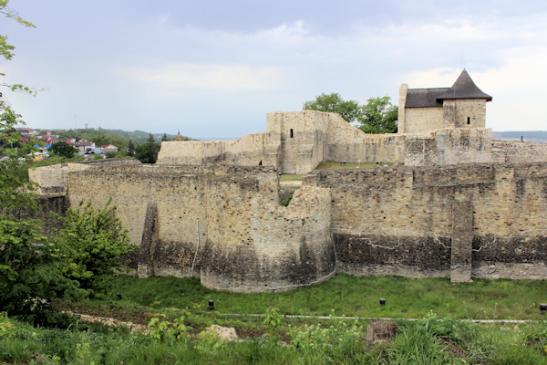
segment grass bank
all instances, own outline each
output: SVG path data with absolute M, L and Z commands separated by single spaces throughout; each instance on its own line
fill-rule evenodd
M 193 312 L 206 311 L 209 298 L 214 300 L 217 312 L 226 313 L 265 313 L 268 308 L 275 307 L 283 314 L 322 315 L 337 315 L 371 317 L 422 318 L 431 311 L 445 318 L 492 319 L 521 319 L 542 320 L 546 317 L 539 312 L 538 305 L 547 301 L 547 281 L 518 280 L 476 280 L 472 283 L 462 284 L 451 284 L 448 279 L 439 278 L 413 279 L 397 277 L 354 277 L 339 273 L 329 281 L 316 285 L 281 293 L 238 294 L 209 290 L 200 285 L 199 280 L 192 278 L 174 278 L 160 277 L 141 279 L 130 276 L 115 276 L 104 279 L 111 286 L 109 294 L 102 298 L 77 304 L 90 308 L 109 307 L 141 312 L 150 311 L 160 312 L 174 308 L 188 310 Z M 379 304 L 379 298 L 386 298 L 387 304 L 383 306 Z

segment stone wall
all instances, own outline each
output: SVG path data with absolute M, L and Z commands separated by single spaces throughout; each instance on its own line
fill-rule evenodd
M 373 275 L 450 276 L 451 268 L 457 270 L 454 277 L 471 276 L 471 272 L 465 272 L 465 268 L 471 268 L 475 277 L 547 278 L 547 215 L 547 197 L 545 193 L 547 166 L 542 164 L 500 165 L 476 164 L 463 166 L 420 168 L 402 167 L 364 171 L 322 171 L 308 176 L 304 184 L 332 189 L 332 229 L 335 245 L 338 270 L 352 274 Z M 451 252 L 451 244 L 457 244 L 458 250 Z M 466 238 L 471 223 L 471 237 Z M 465 259 L 472 256 L 471 264 Z
M 488 129 L 460 128 L 456 129 L 455 128 L 438 130 L 427 135 L 406 135 L 404 141 L 404 164 L 410 166 L 452 165 L 466 163 L 486 163 L 492 161 L 491 144 L 491 131 Z
M 405 108 L 405 114 L 404 133 L 425 134 L 437 129 L 447 128 L 443 120 L 443 108 L 439 106 L 439 107 L 409 108 Z
M 368 134 L 349 124 L 337 114 L 312 111 L 281 113 L 269 113 L 267 117 L 267 129 L 265 133 L 248 135 L 234 141 L 163 141 L 157 163 L 161 165 L 200 165 L 210 163 L 220 163 L 239 166 L 273 166 L 281 173 L 300 174 L 310 173 L 321 161 L 352 162 L 384 162 L 414 166 L 447 165 L 468 163 L 547 161 L 547 144 L 520 144 L 516 142 L 491 141 L 491 130 L 477 127 L 484 124 L 485 101 L 469 100 L 445 101 L 445 119 L 453 110 L 448 106 L 456 104 L 457 127 L 447 127 L 448 122 L 443 122 L 443 108 L 423 108 L 425 113 L 433 113 L 430 120 L 422 115 L 415 120 L 419 124 L 413 125 L 413 113 L 422 113 L 416 108 L 406 109 L 406 129 L 415 131 L 419 130 L 423 133 Z M 470 125 L 465 124 L 468 113 L 471 117 Z
M 65 201 L 74 208 L 83 200 L 89 200 L 99 208 L 111 200 L 131 239 L 140 248 L 135 261 L 140 275 L 198 276 L 208 288 L 243 292 L 284 290 L 325 280 L 336 271 L 359 275 L 450 276 L 453 281 L 466 281 L 473 277 L 547 279 L 547 243 L 547 165 L 543 163 L 522 164 L 476 164 L 424 167 L 399 166 L 369 170 L 317 171 L 306 176 L 287 208 L 280 205 L 278 175 L 272 167 L 202 166 L 132 166 L 117 167 L 99 166 L 69 173 L 66 177 L 64 190 L 67 196 L 58 201 L 49 200 L 53 210 L 65 209 Z
M 199 165 L 214 162 L 222 162 L 228 164 L 243 166 L 279 166 L 280 142 L 279 134 L 266 133 L 247 135 L 237 140 L 223 141 L 168 141 L 162 142 L 157 161 L 158 165 Z
M 34 168 L 30 168 L 28 172 L 30 181 L 37 185 L 38 191 L 41 195 L 63 195 L 65 191 L 66 182 L 69 172 L 75 171 L 84 170 L 90 167 L 90 165 L 77 163 L 68 163 L 64 164 L 57 164 L 49 166 L 45 166 Z
M 267 132 L 278 134 L 280 137 L 281 148 L 279 157 L 280 161 L 280 168 L 284 173 L 301 174 L 311 171 L 321 162 L 327 159 L 327 154 L 326 141 L 328 136 L 327 131 L 330 119 L 337 114 L 311 111 L 303 111 L 301 112 L 275 113 L 268 113 L 267 118 Z
M 537 143 L 513 141 L 493 140 L 491 143 L 492 159 L 494 162 L 503 163 L 516 163 L 539 162 L 543 162 L 547 161 L 547 143 Z
M 486 124 L 485 122 L 486 112 L 486 100 L 482 99 L 460 99 L 456 100 L 443 100 L 442 118 L 446 127 L 461 128 L 485 128 Z
M 279 206 L 277 174 L 269 168 L 212 167 L 180 166 L 176 167 L 144 166 L 132 168 L 97 168 L 70 174 L 68 181 L 68 200 L 73 207 L 83 200 L 91 200 L 95 206 L 101 206 L 111 199 L 133 242 L 140 246 L 139 272 L 144 275 L 198 275 L 206 287 L 246 292 L 269 290 L 283 290 L 327 279 L 335 270 L 334 248 L 330 232 L 330 190 L 317 187 L 307 187 L 297 191 L 288 207 Z

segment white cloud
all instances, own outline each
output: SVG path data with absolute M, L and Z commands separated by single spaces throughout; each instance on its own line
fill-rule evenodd
M 125 70 L 124 74 L 132 80 L 140 82 L 155 89 L 172 92 L 195 89 L 199 90 L 222 91 L 243 91 L 270 90 L 278 88 L 283 84 L 284 74 L 283 69 L 272 67 L 237 65 L 203 64 L 194 64 L 182 63 L 177 64 L 162 65 L 154 67 L 135 67 Z
M 503 50 L 499 66 L 490 67 L 470 73 L 478 87 L 493 96 L 493 102 L 488 105 L 487 126 L 497 130 L 508 130 L 547 129 L 547 117 L 545 117 L 544 109 L 546 94 L 547 70 L 544 66 L 547 62 L 547 47 L 524 47 Z M 459 68 L 435 68 L 412 72 L 406 75 L 404 79 L 411 87 L 432 87 L 451 86 L 461 71 Z

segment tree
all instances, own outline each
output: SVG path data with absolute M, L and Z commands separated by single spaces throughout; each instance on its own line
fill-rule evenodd
M 52 145 L 50 150 L 56 155 L 67 158 L 73 158 L 76 151 L 74 147 L 65 142 L 61 141 L 57 142 L 56 142 Z
M 23 124 L 21 116 L 14 111 L 6 102 L 0 99 L 0 154 L 16 157 L 18 151 L 13 148 L 20 138 L 14 127 L 18 124 Z M 12 19 L 21 24 L 27 27 L 35 27 L 32 23 L 24 19 L 8 7 L 9 0 L 0 0 L 0 15 Z M 5 35 L 0 35 L 0 56 L 7 60 L 13 59 L 15 47 L 8 42 L 8 37 Z M 17 91 L 22 90 L 34 94 L 34 90 L 26 86 L 19 84 L 10 84 L 2 81 L 0 87 L 8 89 L 12 91 Z M 6 75 L 0 72 L 1 77 Z
M 0 219 L 0 274 L 0 310 L 13 314 L 21 314 L 33 317 L 34 321 L 49 311 L 48 305 L 52 299 L 70 293 L 78 296 L 78 283 L 64 276 L 62 268 L 66 266 L 60 259 L 58 248 L 46 239 L 41 232 L 40 222 L 36 220 L 28 220 L 18 221 L 6 219 Z
M 155 140 L 152 134 L 150 134 L 147 142 L 136 147 L 136 158 L 143 163 L 154 163 L 156 162 L 160 146 Z
M 332 93 L 330 94 L 322 94 L 314 99 L 316 100 L 305 102 L 303 109 L 306 110 L 313 110 L 325 112 L 334 112 L 340 114 L 342 118 L 349 122 L 355 121 L 359 119 L 361 112 L 358 102 L 351 100 L 343 100 L 341 96 L 337 93 Z
M 393 133 L 397 132 L 398 107 L 391 104 L 390 97 L 385 96 L 383 97 L 369 98 L 366 104 L 361 107 L 361 115 L 359 118 L 362 130 L 367 133 Z
M 82 288 L 93 289 L 96 280 L 99 276 L 112 273 L 122 265 L 127 254 L 135 249 L 129 242 L 127 232 L 115 214 L 115 208 L 108 203 L 103 209 L 94 209 L 89 202 L 83 203 L 76 209 L 69 209 L 63 221 L 63 227 L 58 233 L 57 241 L 62 257 L 69 264 L 64 267 L 65 274 L 69 279 L 77 280 Z
M 167 135 L 165 132 L 162 136 L 161 141 L 164 142 L 162 141 L 167 141 L 169 140 Z
M 135 147 L 132 140 L 131 139 L 128 141 L 127 152 L 128 156 L 129 156 L 133 157 L 135 154 Z

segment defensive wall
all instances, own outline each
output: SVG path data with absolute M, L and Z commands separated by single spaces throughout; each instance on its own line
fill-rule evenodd
M 414 277 L 450 277 L 452 281 L 468 281 L 473 277 L 547 279 L 547 165 L 543 163 L 515 164 L 474 164 L 424 167 L 402 166 L 364 170 L 315 171 L 307 176 L 287 207 L 279 205 L 278 172 L 269 167 L 203 166 L 99 166 L 69 173 L 64 183 L 67 203 L 74 208 L 83 200 L 89 200 L 98 208 L 111 200 L 132 241 L 141 248 L 134 262 L 140 275 L 198 276 L 203 284 L 210 288 L 242 292 L 284 290 L 325 280 L 336 271 L 357 275 L 400 275 Z
M 268 290 L 282 290 L 323 280 L 329 277 L 335 271 L 334 248 L 330 232 L 330 190 L 310 185 L 301 189 L 294 195 L 289 208 L 279 205 L 277 173 L 269 168 L 215 167 L 175 167 L 143 166 L 132 168 L 95 168 L 70 174 L 68 180 L 68 201 L 71 206 L 77 206 L 81 200 L 91 200 L 95 206 L 102 206 L 111 199 L 133 242 L 139 245 L 138 270 L 141 275 L 197 275 L 206 287 L 246 292 Z
M 336 253 L 338 271 L 364 275 L 450 276 L 453 281 L 465 281 L 472 277 L 547 279 L 547 164 L 474 164 L 455 166 L 422 168 L 404 167 L 377 169 L 370 171 L 321 171 L 306 177 L 305 184 L 331 189 L 332 197 L 332 230 Z
M 267 132 L 245 136 L 240 139 L 231 141 L 172 141 L 162 142 L 157 164 L 162 165 L 199 165 L 209 163 L 219 163 L 240 166 L 272 166 L 282 173 L 301 174 L 309 173 L 322 161 L 349 162 L 381 162 L 411 166 L 451 165 L 466 163 L 512 162 L 547 161 L 547 144 L 535 144 L 493 141 L 489 129 L 472 127 L 475 124 L 484 126 L 484 118 L 479 121 L 472 119 L 469 129 L 466 124 L 435 129 L 430 128 L 422 133 L 368 134 L 350 125 L 337 114 L 313 111 L 299 111 L 301 112 L 267 113 Z M 458 104 L 468 105 L 468 109 L 481 108 L 477 101 L 458 100 Z M 442 112 L 450 114 L 449 104 L 446 108 L 437 108 Z M 411 113 L 418 109 L 408 109 L 406 113 Z

